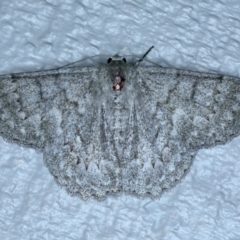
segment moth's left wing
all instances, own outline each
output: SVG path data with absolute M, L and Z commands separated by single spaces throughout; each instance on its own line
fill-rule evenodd
M 205 148 L 212 147 L 219 144 L 223 144 L 229 141 L 234 137 L 240 134 L 240 79 L 232 77 L 219 75 L 194 72 L 180 70 L 151 67 L 152 68 L 142 68 L 143 77 L 139 79 L 141 86 L 144 90 L 144 104 L 149 114 L 160 129 L 169 129 L 169 139 L 176 141 L 188 150 L 197 150 L 201 148 Z
M 130 162 L 123 170 L 123 191 L 127 192 L 134 193 L 138 196 L 144 196 L 148 194 L 153 197 L 158 197 L 165 191 L 173 187 L 188 173 L 197 151 L 201 148 L 211 147 L 216 145 L 225 143 L 240 134 L 240 79 L 229 77 L 223 77 L 218 75 L 197 73 L 172 69 L 166 69 L 157 67 L 145 68 L 138 68 L 137 78 L 133 80 L 135 89 L 138 93 L 136 100 L 137 144 L 138 148 L 136 160 Z

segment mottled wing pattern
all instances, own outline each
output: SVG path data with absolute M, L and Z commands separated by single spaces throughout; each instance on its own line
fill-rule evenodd
M 169 140 L 178 141 L 180 145 L 188 151 L 194 151 L 199 149 L 212 147 L 218 144 L 224 144 L 240 133 L 240 79 L 232 77 L 219 75 L 194 72 L 172 69 L 167 69 L 153 67 L 140 69 L 143 74 L 141 76 L 142 87 L 146 93 L 143 98 L 145 107 L 150 115 L 158 122 L 157 126 L 161 129 L 169 129 Z
M 128 192 L 134 193 L 139 196 L 149 195 L 153 197 L 159 197 L 166 190 L 176 185 L 186 174 L 189 170 L 196 154 L 199 149 L 212 147 L 229 141 L 240 133 L 240 79 L 236 78 L 218 75 L 192 72 L 173 69 L 167 69 L 156 67 L 138 68 L 135 86 L 137 93 L 136 100 L 137 106 L 136 115 L 138 130 L 138 157 L 134 163 L 123 168 L 123 189 Z
M 77 68 L 71 69 L 67 69 L 53 70 L 28 73 L 12 74 L 0 76 L 0 135 L 4 137 L 7 141 L 15 142 L 21 145 L 41 149 L 55 140 L 58 136 L 62 134 L 62 121 L 68 120 L 68 111 L 74 108 L 80 112 L 83 106 L 76 106 L 74 100 L 78 97 L 83 97 L 85 93 L 84 91 L 91 82 L 91 74 L 89 73 L 87 68 Z M 68 85 L 69 81 L 73 86 L 77 81 L 77 87 L 74 92 L 69 92 Z
M 141 67 L 137 68 L 126 65 L 124 69 L 124 88 L 120 91 L 113 91 L 111 75 L 107 68 L 69 68 L 32 73 L 14 74 L 0 76 L 0 133 L 6 140 L 43 151 L 45 164 L 58 184 L 63 187 L 72 195 L 77 195 L 86 200 L 94 197 L 99 200 L 103 200 L 109 195 L 123 192 L 141 197 L 158 197 L 165 191 L 176 185 L 188 172 L 196 154 L 199 149 L 223 144 L 239 134 L 240 130 L 240 84 L 239 79 L 217 75 L 199 73 L 155 67 Z

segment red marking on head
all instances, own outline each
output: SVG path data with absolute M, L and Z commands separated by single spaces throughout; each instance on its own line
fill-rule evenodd
M 121 91 L 124 85 L 123 83 L 125 80 L 125 78 L 118 73 L 114 76 L 113 81 L 113 90 L 116 91 Z

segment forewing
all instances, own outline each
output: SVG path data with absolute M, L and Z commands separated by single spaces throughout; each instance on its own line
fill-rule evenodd
M 177 141 L 190 152 L 202 148 L 208 148 L 220 144 L 224 144 L 240 133 L 240 79 L 232 77 L 217 75 L 170 69 L 154 68 L 145 68 L 144 73 L 145 79 L 142 80 L 142 84 L 147 91 L 145 95 L 147 108 L 151 115 L 162 129 L 169 128 L 169 139 Z
M 91 74 L 88 68 L 68 68 L 64 69 L 28 73 L 12 74 L 0 76 L 0 135 L 4 137 L 7 141 L 14 142 L 24 146 L 32 147 L 36 149 L 43 149 L 46 145 L 51 144 L 57 136 L 61 135 L 63 131 L 62 126 L 62 122 L 66 119 L 64 115 L 75 104 L 75 108 L 78 108 L 80 112 L 86 106 L 81 106 L 77 104 L 78 98 L 83 98 L 84 92 L 90 82 Z M 68 88 L 69 85 L 75 86 L 71 88 Z
M 137 135 L 136 139 L 137 149 L 136 159 L 131 161 L 123 170 L 123 190 L 140 196 L 144 196 L 148 194 L 153 197 L 159 197 L 164 191 L 173 187 L 186 175 L 190 168 L 197 152 L 201 148 L 211 147 L 220 144 L 224 144 L 240 133 L 240 79 L 229 77 L 225 77 L 218 75 L 197 73 L 172 69 L 157 68 L 153 67 L 149 68 L 138 68 L 138 77 L 135 82 L 135 86 L 137 93 L 135 112 L 136 117 Z

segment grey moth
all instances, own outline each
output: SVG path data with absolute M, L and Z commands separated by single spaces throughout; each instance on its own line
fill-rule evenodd
M 76 195 L 86 201 L 92 198 L 103 200 L 108 196 L 123 193 L 143 197 L 159 198 L 163 192 L 170 189 L 183 179 L 188 172 L 199 149 L 211 147 L 228 142 L 240 134 L 240 79 L 235 77 L 158 67 L 141 67 L 139 64 L 145 57 L 151 49 L 134 65 L 126 63 L 126 59 L 118 56 L 109 59 L 105 67 L 69 67 L 36 72 L 0 75 L 0 135 L 7 141 L 39 150 L 43 153 L 44 162 L 57 183 L 72 195 Z

